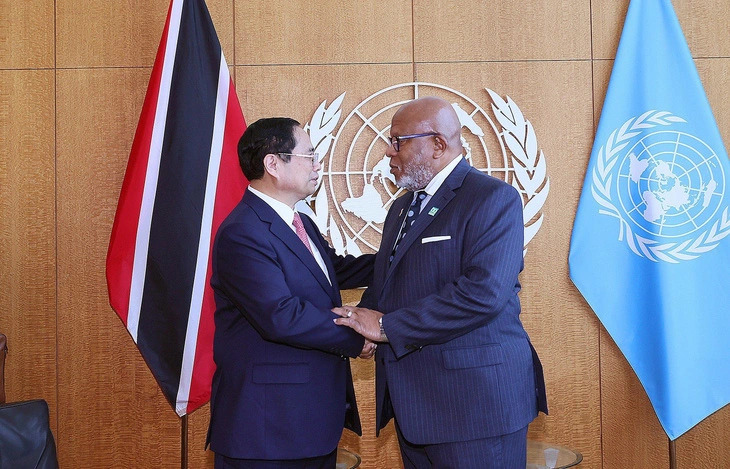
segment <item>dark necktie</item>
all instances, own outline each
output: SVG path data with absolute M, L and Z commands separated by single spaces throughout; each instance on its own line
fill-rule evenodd
M 296 233 L 300 239 L 304 244 L 311 254 L 312 253 L 312 249 L 309 242 L 303 223 L 300 216 L 298 212 L 294 212 L 294 218 L 292 223 L 295 228 Z
M 420 213 L 423 200 L 426 198 L 427 194 L 425 191 L 417 191 L 415 196 L 410 206 L 409 206 L 407 215 L 399 236 L 394 246 L 391 254 L 389 258 L 389 262 L 392 262 L 395 256 L 399 244 L 404 238 L 417 217 Z

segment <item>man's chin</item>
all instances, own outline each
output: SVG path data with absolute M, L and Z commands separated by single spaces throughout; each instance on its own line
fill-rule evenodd
M 396 179 L 396 185 L 400 188 L 410 191 L 415 191 L 420 189 L 416 186 L 415 182 L 412 178 L 404 177 L 399 180 L 400 179 Z

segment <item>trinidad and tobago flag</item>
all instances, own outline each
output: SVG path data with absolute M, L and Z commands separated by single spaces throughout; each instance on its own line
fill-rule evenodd
M 240 199 L 247 183 L 238 166 L 236 145 L 246 126 L 224 56 L 204 0 L 172 0 L 134 140 L 119 200 L 108 251 L 106 269 L 110 303 L 125 325 L 168 400 L 181 417 L 209 401 L 211 380 L 215 367 L 213 360 L 214 300 L 209 281 L 211 273 L 211 251 L 214 235 L 219 225 Z

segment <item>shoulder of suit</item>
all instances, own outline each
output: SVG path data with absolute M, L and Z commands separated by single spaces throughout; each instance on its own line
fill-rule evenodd
M 503 180 L 484 173 L 477 169 L 472 167 L 465 177 L 464 184 L 473 184 L 482 187 L 497 189 L 508 190 L 508 188 L 517 191 L 512 186 Z
M 230 227 L 242 224 L 247 226 L 263 221 L 255 209 L 244 201 L 241 201 L 228 215 L 221 224 L 217 232 L 225 231 Z
M 484 173 L 476 169 L 472 168 L 466 177 L 462 186 L 469 192 L 475 192 L 481 194 L 489 194 L 490 196 L 508 200 L 512 199 L 519 200 L 521 205 L 521 196 L 518 190 L 503 180 Z

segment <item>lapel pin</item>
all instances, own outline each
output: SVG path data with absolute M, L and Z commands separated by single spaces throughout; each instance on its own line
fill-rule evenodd
M 434 207 L 432 207 L 428 213 L 429 216 L 435 216 L 439 209 L 440 208 Z

